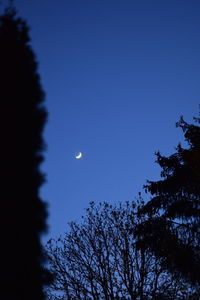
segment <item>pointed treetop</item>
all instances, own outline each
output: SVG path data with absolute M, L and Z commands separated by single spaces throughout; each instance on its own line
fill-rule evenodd
M 5 13 L 8 15 L 15 15 L 16 13 L 16 9 L 14 4 L 14 0 L 8 0 L 7 3 L 5 10 Z

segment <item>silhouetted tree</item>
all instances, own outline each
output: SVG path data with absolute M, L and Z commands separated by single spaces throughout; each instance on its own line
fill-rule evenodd
M 194 284 L 200 286 L 200 128 L 198 124 L 200 119 L 195 117 L 196 124 L 187 124 L 182 117 L 177 124 L 183 131 L 185 139 L 189 147 L 185 149 L 179 144 L 174 154 L 168 157 L 164 157 L 158 151 L 157 156 L 157 163 L 162 167 L 161 177 L 165 179 L 153 182 L 149 181 L 145 187 L 153 196 L 149 202 L 144 207 L 143 212 L 147 213 L 150 217 L 138 230 L 138 235 L 140 238 L 139 246 L 147 249 L 151 249 L 156 256 L 162 258 L 163 266 L 167 267 L 169 271 L 174 273 L 178 272 Z
M 178 276 L 170 275 L 160 263 L 159 259 L 154 256 L 147 250 L 137 250 L 134 231 L 138 224 L 144 221 L 142 216 L 137 215 L 137 208 L 135 204 L 127 202 L 124 206 L 122 205 L 114 206 L 104 203 L 97 205 L 91 203 L 81 224 L 73 222 L 69 225 L 69 232 L 62 238 L 50 240 L 47 245 L 50 269 L 55 279 L 47 293 L 49 299 L 66 299 L 87 300 L 120 299 L 145 300 L 150 299 L 154 300 L 159 299 L 186 299 L 186 292 L 189 286 L 182 281 Z M 139 207 L 143 204 L 139 200 Z M 192 293 L 191 289 L 188 293 Z
M 0 195 L 0 224 L 1 232 L 0 237 L 1 241 L 0 254 L 1 262 L 0 266 L 1 274 L 1 299 L 41 300 L 45 298 L 42 291 L 46 276 L 42 266 L 43 258 L 43 253 L 40 241 L 40 234 L 46 230 L 45 220 L 47 215 L 46 208 L 39 195 L 39 189 L 44 180 L 43 176 L 39 170 L 39 166 L 43 159 L 41 152 L 44 146 L 42 136 L 43 127 L 46 120 L 47 113 L 42 105 L 44 99 L 44 95 L 40 83 L 35 56 L 31 48 L 29 36 L 29 30 L 25 22 L 16 16 L 15 8 L 9 7 L 0 17 L 0 123 L 1 133 L 0 162 L 0 180 L 1 184 Z

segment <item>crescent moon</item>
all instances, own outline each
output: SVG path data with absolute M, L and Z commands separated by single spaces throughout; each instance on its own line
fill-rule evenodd
M 80 152 L 76 155 L 75 156 L 76 159 L 80 159 L 82 157 L 82 153 Z

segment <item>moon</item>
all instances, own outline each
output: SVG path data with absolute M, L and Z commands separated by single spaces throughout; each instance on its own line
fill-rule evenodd
M 80 159 L 82 156 L 83 155 L 82 152 L 80 152 L 76 154 L 75 157 L 76 159 Z

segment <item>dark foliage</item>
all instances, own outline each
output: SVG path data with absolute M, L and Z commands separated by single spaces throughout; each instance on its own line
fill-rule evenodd
M 153 256 L 151 252 L 147 250 L 139 250 L 136 246 L 136 240 L 134 232 L 138 225 L 144 222 L 145 217 L 137 213 L 138 208 L 141 208 L 142 203 L 140 200 L 138 206 L 134 203 L 129 203 L 117 205 L 110 205 L 106 203 L 102 203 L 98 205 L 91 203 L 84 216 L 80 225 L 74 222 L 70 223 L 69 230 L 64 237 L 57 239 L 51 239 L 47 245 L 47 251 L 49 259 L 50 270 L 54 276 L 54 280 L 47 292 L 48 300 L 79 300 L 113 300 L 117 299 L 142 300 L 175 300 L 192 299 L 195 290 L 177 275 L 170 275 L 168 271 L 160 264 L 160 259 Z
M 47 276 L 42 267 L 43 257 L 43 253 L 40 241 L 40 234 L 46 230 L 45 220 L 47 215 L 45 204 L 41 200 L 39 194 L 39 188 L 45 179 L 38 168 L 43 159 L 41 152 L 44 146 L 41 134 L 47 115 L 42 103 L 44 99 L 44 94 L 41 88 L 35 57 L 30 45 L 29 30 L 25 22 L 16 16 L 16 12 L 13 8 L 9 8 L 0 16 L 0 117 L 1 139 L 0 156 L 1 208 L 0 212 L 1 244 L 1 299 L 21 299 L 38 300 L 43 299 L 43 295 L 42 288 Z
M 189 147 L 185 149 L 179 144 L 174 154 L 168 157 L 164 157 L 158 151 L 157 156 L 157 162 L 162 169 L 161 175 L 164 179 L 155 182 L 151 181 L 145 186 L 146 190 L 153 195 L 152 199 L 146 204 L 142 212 L 147 214 L 151 217 L 137 230 L 140 237 L 139 246 L 151 249 L 156 256 L 162 258 L 164 264 L 171 272 L 180 274 L 197 286 L 200 284 L 200 128 L 198 124 L 200 120 L 194 117 L 196 124 L 187 124 L 182 117 L 177 124 L 183 131 L 185 139 Z

